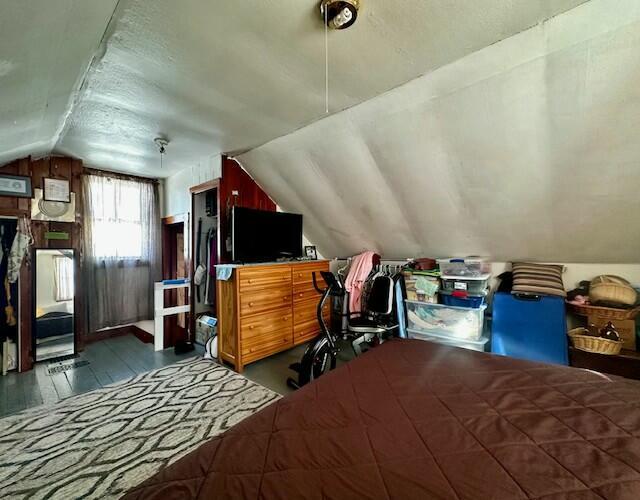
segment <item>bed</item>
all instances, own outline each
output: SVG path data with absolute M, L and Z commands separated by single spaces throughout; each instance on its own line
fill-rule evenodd
M 640 499 L 640 383 L 573 368 L 540 364 L 413 340 L 394 340 L 374 349 L 307 386 L 260 411 L 130 491 L 126 499 L 211 498 L 366 498 L 513 499 L 538 498 L 547 500 Z
M 36 319 L 36 334 L 38 339 L 42 339 L 52 337 L 56 337 L 64 335 L 73 334 L 74 328 L 74 315 L 64 311 L 52 311 L 44 314 Z

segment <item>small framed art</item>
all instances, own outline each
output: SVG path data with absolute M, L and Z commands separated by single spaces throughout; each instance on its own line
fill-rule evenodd
M 0 175 L 0 196 L 8 196 L 28 198 L 32 198 L 32 191 L 31 178 L 26 176 L 4 175 Z
M 43 178 L 44 186 L 43 199 L 46 201 L 52 201 L 57 202 L 70 203 L 70 185 L 68 180 L 63 179 Z

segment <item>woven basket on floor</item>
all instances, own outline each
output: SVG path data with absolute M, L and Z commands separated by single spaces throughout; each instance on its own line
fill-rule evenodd
M 624 342 L 611 340 L 600 337 L 596 337 L 583 334 L 588 331 L 584 328 L 576 328 L 569 331 L 568 334 L 575 348 L 581 350 L 594 353 L 610 355 L 616 355 L 620 353 Z

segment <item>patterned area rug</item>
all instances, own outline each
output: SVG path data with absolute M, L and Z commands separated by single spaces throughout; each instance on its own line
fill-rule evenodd
M 0 498 L 115 498 L 197 447 L 204 441 L 221 433 L 238 422 L 278 399 L 279 395 L 217 364 L 195 357 L 139 376 L 126 382 L 63 400 L 52 406 L 35 408 L 0 420 Z

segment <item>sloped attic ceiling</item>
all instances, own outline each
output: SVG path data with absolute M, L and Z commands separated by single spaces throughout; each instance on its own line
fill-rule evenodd
M 284 209 L 305 214 L 305 232 L 326 257 L 352 255 L 364 249 L 376 249 L 389 259 L 414 256 L 485 255 L 499 261 L 519 259 L 568 262 L 638 262 L 640 197 L 640 84 L 640 1 L 593 0 L 547 22 L 466 57 L 374 99 L 274 141 L 241 156 L 238 160 Z
M 98 40 L 104 31 L 105 36 L 78 96 L 67 109 L 49 108 L 47 112 L 65 123 L 55 141 L 55 151 L 83 158 L 88 165 L 165 178 L 176 170 L 202 163 L 222 152 L 247 150 L 306 125 L 324 116 L 324 32 L 318 10 L 319 0 L 119 0 L 111 21 L 96 27 L 80 14 L 114 6 L 115 0 L 0 0 L 0 58 L 34 69 L 78 48 L 64 44 L 58 52 L 58 38 L 41 38 L 43 55 L 22 52 L 25 47 L 37 48 L 38 38 L 28 45 L 29 37 L 49 32 L 72 39 L 92 28 Z M 359 23 L 345 33 L 330 33 L 331 111 L 350 107 L 449 62 L 512 35 L 579 4 L 586 0 L 364 0 Z M 7 134 L 23 128 L 11 125 L 23 115 L 22 108 L 12 109 L 4 92 L 5 81 L 0 73 L 0 96 L 2 151 L 27 150 L 42 138 L 20 135 L 7 139 Z M 171 141 L 162 172 L 153 138 L 165 133 Z M 53 84 L 50 73 L 15 73 L 16 82 L 38 78 L 44 87 Z M 20 38 L 8 39 L 5 27 L 13 25 L 21 19 Z M 67 67 L 65 75 L 73 81 L 83 78 L 83 70 Z M 55 136 L 55 126 L 40 135 L 47 140 Z M 49 23 L 61 16 L 67 24 Z M 18 99 L 30 100 L 27 92 Z
M 103 34 L 118 0 L 0 0 L 0 164 L 31 154 L 35 155 L 50 153 L 54 148 L 87 68 L 101 41 Z

